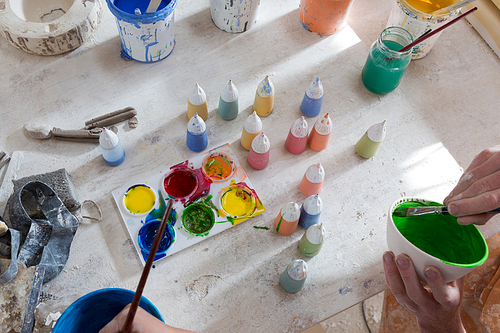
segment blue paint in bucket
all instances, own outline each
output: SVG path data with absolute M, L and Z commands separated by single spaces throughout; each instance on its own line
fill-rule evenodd
M 107 288 L 94 291 L 81 297 L 73 303 L 66 309 L 58 320 L 51 333 L 97 333 L 119 313 L 121 312 L 126 305 L 131 303 L 135 293 L 127 289 L 113 288 Z M 157 318 L 164 322 L 164 320 L 157 308 L 146 298 L 142 296 L 139 306 Z
M 149 1 L 135 0 L 106 0 L 109 9 L 116 18 L 120 36 L 122 49 L 121 53 L 123 58 L 149 63 L 158 61 L 167 57 L 172 51 L 175 45 L 174 30 L 174 10 L 177 4 L 177 0 L 162 0 L 157 12 L 147 14 L 146 12 Z M 137 8 L 144 14 L 135 15 L 135 8 Z

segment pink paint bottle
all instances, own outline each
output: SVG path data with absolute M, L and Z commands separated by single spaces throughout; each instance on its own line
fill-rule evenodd
M 308 143 L 311 148 L 317 151 L 321 151 L 327 147 L 331 133 L 333 129 L 333 125 L 330 118 L 328 112 L 324 117 L 318 118 L 318 119 L 312 129 L 308 139 Z
M 263 169 L 268 165 L 269 159 L 270 142 L 268 138 L 263 131 L 254 138 L 251 145 L 250 150 L 248 157 L 248 162 L 253 168 L 258 170 Z
M 274 224 L 276 231 L 284 235 L 290 235 L 294 233 L 297 229 L 298 223 L 300 216 L 300 207 L 297 203 L 293 202 L 289 202 L 282 208 L 278 214 L 275 219 Z
M 288 136 L 286 140 L 285 145 L 288 151 L 294 154 L 300 154 L 306 149 L 308 137 L 308 125 L 303 115 L 301 118 L 296 120 L 292 126 L 289 132 Z
M 301 193 L 307 197 L 312 195 L 319 194 L 321 191 L 325 175 L 325 171 L 320 163 L 312 165 L 307 169 L 299 186 Z

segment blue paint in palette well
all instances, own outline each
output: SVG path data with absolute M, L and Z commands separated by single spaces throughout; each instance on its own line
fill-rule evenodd
M 119 313 L 121 312 L 126 305 L 131 303 L 134 297 L 135 293 L 131 290 L 116 288 L 108 288 L 94 291 L 81 297 L 73 303 L 66 309 L 58 320 L 51 333 L 97 333 Z M 139 306 L 157 318 L 164 322 L 164 319 L 156 307 L 146 298 L 142 295 Z

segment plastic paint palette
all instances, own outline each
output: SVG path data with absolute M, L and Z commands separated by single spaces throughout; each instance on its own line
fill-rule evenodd
M 170 167 L 152 175 L 121 187 L 113 191 L 112 194 L 141 261 L 144 266 L 149 253 L 148 249 L 151 245 L 166 207 L 166 200 L 173 197 L 174 203 L 169 227 L 166 228 L 164 236 L 163 248 L 158 251 L 155 261 L 180 251 L 209 237 L 234 226 L 265 211 L 264 207 L 247 176 L 229 145 L 225 145 L 200 154 L 188 160 Z

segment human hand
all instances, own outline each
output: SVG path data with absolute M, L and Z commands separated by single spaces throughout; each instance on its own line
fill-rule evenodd
M 492 218 L 495 214 L 480 214 L 500 207 L 500 145 L 498 145 L 484 150 L 475 157 L 468 168 L 464 172 L 457 185 L 444 200 L 444 204 L 448 207 L 450 214 L 457 217 L 458 224 L 484 224 Z
M 184 333 L 193 332 L 169 326 L 158 319 L 145 310 L 140 307 L 138 307 L 132 323 L 131 333 Z M 103 328 L 98 333 L 122 333 L 131 304 L 129 304 Z
M 466 333 L 461 321 L 459 307 L 462 299 L 463 283 L 464 278 L 447 283 L 445 283 L 440 271 L 436 267 L 428 266 L 424 268 L 424 275 L 427 281 L 428 287 L 424 287 L 417 274 L 410 258 L 404 254 L 400 254 L 395 258 L 393 252 L 389 251 L 384 253 L 383 260 L 386 281 L 395 297 L 398 302 L 416 315 L 419 328 L 421 332 L 430 333 L 440 333 L 444 332 L 453 333 Z

